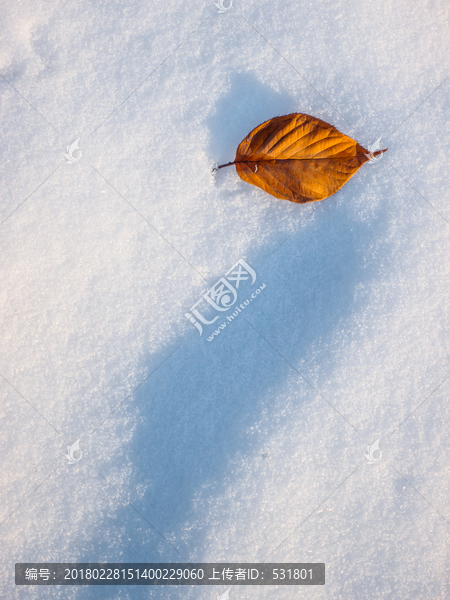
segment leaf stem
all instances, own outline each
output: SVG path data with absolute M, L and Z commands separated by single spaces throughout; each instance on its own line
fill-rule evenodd
M 218 166 L 216 170 L 235 164 L 235 161 L 231 162 L 229 162 L 229 163 Z

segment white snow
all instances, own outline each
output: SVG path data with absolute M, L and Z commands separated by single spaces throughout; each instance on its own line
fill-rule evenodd
M 222 15 L 213 2 L 82 1 L 2 3 L 0 53 L 1 166 L 0 173 L 0 485 L 0 597 L 7 599 L 205 599 L 218 597 L 227 587 L 21 587 L 14 584 L 15 562 L 325 562 L 325 587 L 231 587 L 230 599 L 440 599 L 450 598 L 449 402 L 450 386 L 450 224 L 448 159 L 450 111 L 449 4 L 443 0 L 366 2 L 277 0 L 237 1 Z M 326 120 L 367 147 L 379 139 L 390 150 L 377 162 L 366 164 L 337 194 L 322 202 L 303 206 L 279 200 L 240 180 L 232 166 L 212 174 L 213 167 L 233 160 L 238 143 L 257 125 L 273 116 L 301 111 Z M 200 334 L 184 315 L 241 257 L 257 272 L 254 287 L 266 284 L 263 292 L 211 342 L 206 341 L 221 320 Z M 63 155 L 78 137 L 82 158 L 69 165 Z M 83 456 L 69 465 L 66 448 L 79 439 Z M 363 456 L 378 438 L 382 455 L 373 465 Z

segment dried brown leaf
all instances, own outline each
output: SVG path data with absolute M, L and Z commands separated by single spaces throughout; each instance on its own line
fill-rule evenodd
M 335 127 L 317 118 L 302 113 L 295 113 L 273 118 L 256 127 L 238 146 L 235 161 L 217 168 L 234 164 L 238 174 L 243 180 L 256 186 L 278 198 L 300 203 L 323 200 L 338 191 L 365 162 L 387 150 L 381 150 L 371 153 L 354 140 L 338 131 Z

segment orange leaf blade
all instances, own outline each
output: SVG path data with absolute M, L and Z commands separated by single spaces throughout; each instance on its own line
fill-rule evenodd
M 238 175 L 245 181 L 259 187 L 275 197 L 301 203 L 323 200 L 338 191 L 361 166 L 371 158 L 370 153 L 351 138 L 341 133 L 333 126 L 319 119 L 300 113 L 294 113 L 289 115 L 273 118 L 255 128 L 239 145 L 236 153 L 235 164 Z

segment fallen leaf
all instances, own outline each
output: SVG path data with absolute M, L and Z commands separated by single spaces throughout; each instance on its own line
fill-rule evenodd
M 356 172 L 364 163 L 388 149 L 370 152 L 354 140 L 338 131 L 335 127 L 317 118 L 302 113 L 294 113 L 273 118 L 256 127 L 238 146 L 235 160 L 218 168 L 234 165 L 239 176 L 245 181 L 259 187 L 275 197 L 298 203 L 303 203 L 322 200 L 337 192 Z

